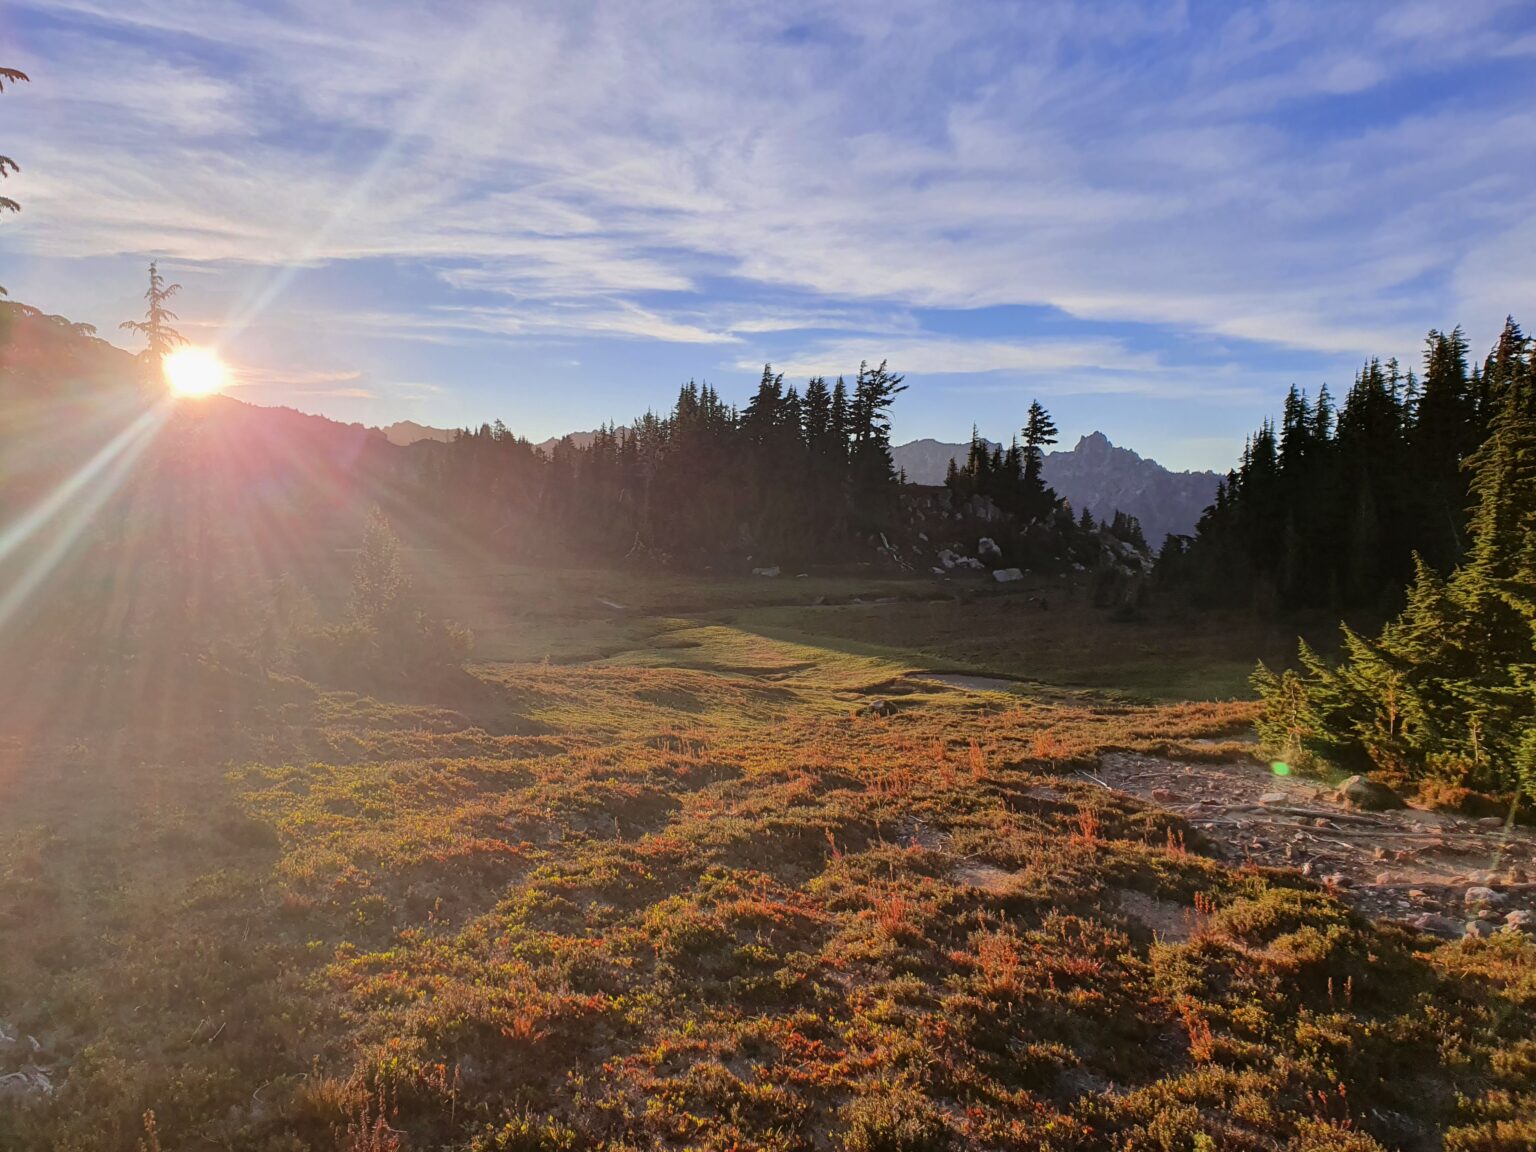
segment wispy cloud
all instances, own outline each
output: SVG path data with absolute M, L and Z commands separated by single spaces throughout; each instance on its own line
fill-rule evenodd
M 775 364 L 775 369 L 795 377 L 852 375 L 861 361 L 889 360 L 893 370 L 917 374 L 968 374 L 1001 372 L 1030 375 L 1061 373 L 1081 369 L 1130 373 L 1158 368 L 1156 357 L 1132 352 L 1116 341 L 1091 342 L 1045 341 L 1017 342 L 920 338 L 842 340 L 824 343 L 795 358 Z M 748 371 L 762 362 L 742 358 L 736 366 Z
M 220 296 L 227 318 L 260 327 L 304 269 L 358 267 L 360 298 L 320 317 L 337 331 L 392 335 L 431 345 L 575 340 L 732 348 L 729 365 L 785 333 L 803 340 L 785 365 L 798 373 L 856 365 L 855 349 L 905 360 L 909 372 L 1138 375 L 1175 369 L 1170 351 L 1102 326 L 1148 325 L 1176 341 L 1199 337 L 1339 360 L 1413 350 L 1428 324 L 1487 325 L 1532 296 L 1532 274 L 1512 259 L 1536 212 L 1536 136 L 1526 126 L 1536 82 L 1522 64 L 1535 51 L 1516 2 L 1191 5 L 1153 0 L 940 6 L 918 0 L 793 1 L 765 7 L 678 0 L 655 6 L 467 3 L 433 10 L 352 0 L 260 7 L 201 0 L 18 0 L 27 19 L 17 61 L 36 81 L 7 113 L 7 149 L 23 161 L 26 211 L 6 235 L 30 261 L 83 261 L 150 251 L 186 264 L 240 269 L 238 294 Z M 1079 322 L 1077 332 L 924 331 L 932 312 L 1024 307 Z M 411 286 L 381 300 L 368 272 L 384 260 L 415 270 Z
M 316 398 L 375 399 L 378 393 L 357 383 L 365 377 L 360 370 L 319 371 L 300 369 L 266 368 L 239 366 L 232 370 L 231 390 L 243 392 L 280 392 L 284 394 Z

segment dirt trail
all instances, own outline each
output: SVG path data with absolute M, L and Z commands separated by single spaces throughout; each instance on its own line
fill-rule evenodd
M 1101 758 L 1099 772 L 1083 774 L 1094 782 L 1181 814 L 1220 848 L 1226 859 L 1296 869 L 1321 881 L 1369 916 L 1405 922 L 1439 935 L 1480 934 L 1523 924 L 1530 931 L 1536 902 L 1536 834 L 1530 829 L 1410 808 L 1379 813 L 1361 812 L 1334 800 L 1333 790 L 1316 780 L 1274 774 L 1257 762 L 1193 763 L 1128 753 L 1110 753 Z

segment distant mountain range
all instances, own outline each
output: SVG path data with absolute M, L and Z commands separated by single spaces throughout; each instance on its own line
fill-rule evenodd
M 406 420 L 396 422 L 379 429 L 388 441 L 400 446 L 405 446 L 421 441 L 451 442 L 461 429 L 448 429 L 422 425 L 413 421 Z M 567 435 L 576 447 L 585 447 L 590 444 L 596 432 L 577 432 Z M 550 452 L 561 438 L 553 437 L 534 445 L 546 453 Z
M 390 442 L 400 446 L 405 446 L 423 440 L 443 442 L 451 442 L 458 430 L 430 427 L 408 420 L 393 423 L 380 429 Z
M 1219 477 L 1215 472 L 1173 472 L 1131 450 L 1113 445 L 1103 433 L 1095 432 L 1081 438 L 1074 448 L 1046 454 L 1044 479 L 1079 512 L 1086 506 L 1096 518 L 1110 517 L 1117 509 L 1139 518 L 1148 543 L 1156 549 L 1168 533 L 1192 534 L 1201 513 L 1213 500 Z M 929 438 L 893 447 L 893 460 L 911 483 L 942 484 L 951 458 L 964 462 L 969 444 L 946 443 Z M 456 431 L 401 421 L 381 429 L 390 442 L 403 445 L 420 440 L 451 441 Z M 591 442 L 594 432 L 571 433 L 570 438 L 578 447 Z M 553 437 L 536 445 L 548 453 L 558 441 Z
M 1157 548 L 1168 533 L 1192 534 L 1203 510 L 1213 501 L 1219 475 L 1213 472 L 1173 472 L 1131 450 L 1115 446 L 1099 431 L 1081 438 L 1074 448 L 1046 454 L 1043 478 L 1079 512 L 1086 506 L 1097 519 L 1111 516 L 1118 510 L 1137 517 L 1149 544 Z M 951 458 L 964 462 L 970 446 L 925 439 L 893 447 L 893 460 L 912 483 L 942 484 Z

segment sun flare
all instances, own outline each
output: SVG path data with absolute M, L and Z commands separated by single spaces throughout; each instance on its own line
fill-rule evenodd
M 187 345 L 172 352 L 164 358 L 163 371 L 167 384 L 173 394 L 180 397 L 201 397 L 220 392 L 228 383 L 228 369 L 213 349 Z

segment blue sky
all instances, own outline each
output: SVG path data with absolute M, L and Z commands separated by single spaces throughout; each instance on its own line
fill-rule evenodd
M 887 357 L 912 385 L 896 407 L 896 438 L 1010 435 L 1036 395 L 1052 410 L 1067 442 L 1094 429 L 1175 467 L 1224 467 L 1290 382 L 1342 390 L 1363 357 L 1394 354 L 1416 363 L 1425 329 L 1463 323 L 1480 354 L 1508 311 L 1536 321 L 1536 3 L 1293 3 L 723 2 L 394 3 L 387 0 L 228 4 L 199 0 L 0 0 L 0 64 L 23 68 L 33 81 L 0 95 L 0 141 L 23 168 L 5 187 L 25 211 L 0 223 L 0 279 L 17 299 L 114 331 L 136 308 L 150 256 L 184 286 L 179 308 L 192 339 L 219 344 L 239 372 L 236 396 L 357 420 L 462 424 L 497 418 L 535 439 L 664 406 L 689 377 L 744 400 L 766 359 L 797 379 Z

